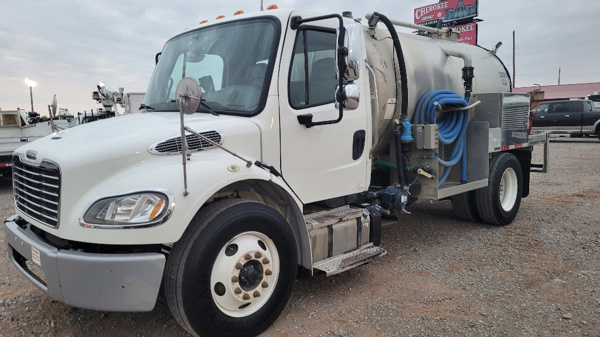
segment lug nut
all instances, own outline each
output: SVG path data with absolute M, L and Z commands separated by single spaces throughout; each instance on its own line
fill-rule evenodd
M 246 253 L 244 257 L 247 261 L 248 260 L 252 259 L 252 256 L 251 255 L 247 253 L 247 255 Z
M 269 276 L 272 275 L 272 271 L 270 269 L 266 269 L 268 270 L 265 270 L 265 275 Z
M 235 283 L 239 282 L 239 280 L 238 276 L 233 276 L 231 280 L 233 282 L 231 283 Z
M 260 252 L 256 252 L 254 256 L 258 259 L 262 257 L 262 254 Z
M 260 293 L 258 291 L 254 291 L 253 295 L 255 298 L 260 297 Z
M 261 285 L 263 289 L 264 288 L 266 288 L 270 285 L 265 281 L 263 281 Z
M 238 295 L 242 293 L 242 289 L 239 287 L 238 287 L 234 290 L 235 294 L 236 294 Z
M 262 261 L 263 264 L 269 264 L 270 263 L 269 259 L 265 257 Z
M 243 266 L 242 264 L 238 262 L 235 267 L 236 269 L 240 270 L 244 267 Z
M 250 299 L 250 295 L 248 293 L 244 293 L 243 298 L 243 300 L 248 300 Z

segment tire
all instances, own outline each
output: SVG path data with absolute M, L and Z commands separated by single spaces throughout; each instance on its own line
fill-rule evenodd
M 477 207 L 480 216 L 483 221 L 490 224 L 502 226 L 510 224 L 516 216 L 519 209 L 522 196 L 522 188 L 523 180 L 521 166 L 516 156 L 510 153 L 502 153 L 492 158 L 490 165 L 488 187 L 477 190 L 475 195 Z
M 477 209 L 476 198 L 476 192 L 474 191 L 467 192 L 452 196 L 451 199 L 453 210 L 457 217 L 463 220 L 475 222 L 480 222 L 481 218 Z
M 277 318 L 289 300 L 295 281 L 298 263 L 296 244 L 292 230 L 283 216 L 272 208 L 262 203 L 238 199 L 218 201 L 200 211 L 182 237 L 173 247 L 167 262 L 165 278 L 165 293 L 170 310 L 178 322 L 190 333 L 197 336 L 254 336 L 266 330 Z

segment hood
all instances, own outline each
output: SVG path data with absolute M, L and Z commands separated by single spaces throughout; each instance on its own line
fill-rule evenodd
M 173 160 L 181 162 L 181 154 L 151 154 L 150 149 L 152 145 L 162 141 L 180 136 L 180 115 L 176 112 L 151 112 L 131 115 L 93 122 L 58 132 L 19 148 L 15 153 L 20 155 L 25 163 L 38 165 L 43 161 L 48 161 L 59 165 L 64 183 L 73 179 L 91 179 L 97 182 L 115 172 L 149 160 L 154 160 L 158 163 Z M 260 130 L 256 125 L 247 119 L 229 116 L 215 116 L 204 114 L 185 115 L 185 125 L 198 132 L 217 131 L 222 137 L 222 145 L 227 148 L 253 160 L 260 159 Z M 203 151 L 192 153 L 196 157 L 201 156 Z M 223 151 L 214 147 L 205 151 Z

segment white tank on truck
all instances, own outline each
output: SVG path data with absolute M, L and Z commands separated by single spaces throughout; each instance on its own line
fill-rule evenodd
M 529 134 L 529 95 L 512 94 L 508 72 L 492 51 L 453 42 L 457 35 L 446 29 L 437 30 L 396 22 L 379 13 L 368 14 L 365 25 L 345 14 L 321 15 L 302 11 L 273 9 L 205 22 L 170 39 L 155 59 L 157 63 L 139 113 L 72 128 L 20 148 L 13 154 L 15 214 L 4 222 L 10 258 L 21 273 L 53 299 L 75 307 L 113 311 L 152 311 L 160 289 L 164 289 L 171 313 L 185 329 L 195 336 L 255 336 L 276 320 L 290 298 L 298 270 L 333 275 L 364 264 L 387 253 L 381 245 L 382 216 L 396 217 L 399 223 L 411 221 L 410 204 L 417 199 L 451 199 L 455 214 L 462 219 L 501 226 L 510 224 L 517 215 L 522 198 L 528 195 L 530 171 L 545 171 L 547 162 L 537 166 L 531 162 L 534 143 L 545 144 L 547 138 Z M 419 31 L 419 35 L 395 31 L 400 25 Z

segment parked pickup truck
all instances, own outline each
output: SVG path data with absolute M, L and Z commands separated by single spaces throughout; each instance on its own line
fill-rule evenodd
M 567 100 L 563 101 L 553 101 L 540 103 L 533 112 L 532 122 L 533 130 L 543 130 L 553 134 L 569 134 L 573 137 L 595 135 L 600 137 L 600 110 L 595 109 L 594 102 L 587 100 Z

